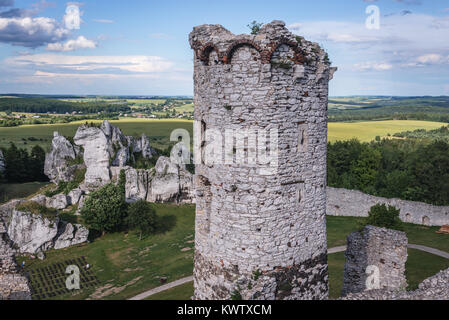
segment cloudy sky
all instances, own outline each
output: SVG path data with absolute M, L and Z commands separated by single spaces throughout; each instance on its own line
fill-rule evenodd
M 269 22 L 273 20 L 284 20 L 291 31 L 319 43 L 327 50 L 332 61 L 339 69 L 330 85 L 331 96 L 354 95 L 449 95 L 449 0 L 290 0 L 264 1 L 166 0 L 162 1 L 144 0 L 89 0 L 82 2 L 70 2 L 54 0 L 0 0 L 0 93 L 170 95 L 192 95 L 192 52 L 188 43 L 188 35 L 194 26 L 205 23 L 221 24 L 234 33 L 248 33 L 247 24 L 251 21 Z M 375 19 L 378 10 L 379 20 Z

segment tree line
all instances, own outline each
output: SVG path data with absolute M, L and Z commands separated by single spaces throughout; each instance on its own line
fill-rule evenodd
M 17 148 L 15 144 L 11 143 L 9 148 L 2 149 L 5 162 L 5 170 L 0 178 L 0 180 L 3 180 L 8 183 L 19 183 L 41 181 L 48 181 L 48 177 L 44 173 L 45 153 L 44 149 L 37 145 L 32 148 L 30 153 L 25 149 Z
M 362 143 L 355 139 L 348 141 L 339 141 L 328 144 L 328 186 L 355 189 L 372 195 L 390 198 L 398 198 L 415 201 L 420 201 L 436 205 L 449 205 L 449 143 L 442 140 L 427 142 L 419 140 L 407 140 L 385 139 L 368 143 Z
M 60 114 L 76 112 L 81 112 L 85 114 L 103 112 L 109 113 L 118 112 L 126 112 L 131 110 L 130 105 L 126 103 L 120 104 L 114 104 L 102 102 L 83 102 L 77 103 L 64 101 L 55 99 L 33 98 L 2 98 L 0 101 L 0 111 L 7 112 L 41 113 L 47 113 L 47 112 Z

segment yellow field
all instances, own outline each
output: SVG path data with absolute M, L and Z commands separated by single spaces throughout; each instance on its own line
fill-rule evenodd
M 447 125 L 446 123 L 423 121 L 405 120 L 389 120 L 387 121 L 380 121 L 358 122 L 351 123 L 337 122 L 332 122 L 328 124 L 328 141 L 333 142 L 339 140 L 348 140 L 354 138 L 356 138 L 364 142 L 368 142 L 374 140 L 376 136 L 384 137 L 389 134 L 393 135 L 395 133 L 406 131 L 411 131 L 419 129 L 423 129 L 430 130 L 439 128 Z

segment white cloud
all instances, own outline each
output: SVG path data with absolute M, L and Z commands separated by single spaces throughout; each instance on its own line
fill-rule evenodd
M 30 17 L 17 17 L 13 18 L 0 18 L 0 42 L 10 43 L 10 44 L 34 48 L 50 43 L 65 40 L 70 32 L 66 29 L 60 26 L 56 20 L 51 18 L 41 17 L 32 18 Z
M 5 59 L 5 64 L 17 67 L 30 67 L 35 70 L 44 68 L 51 69 L 55 69 L 59 72 L 52 71 L 56 73 L 77 72 L 83 73 L 103 71 L 103 73 L 113 74 L 116 73 L 146 73 L 165 72 L 170 70 L 174 63 L 161 57 L 153 56 L 78 56 L 55 54 L 34 54 L 32 55 L 24 55 Z
M 105 19 L 95 19 L 92 21 L 99 23 L 111 24 L 115 22 L 113 20 Z
M 446 62 L 445 58 L 449 53 L 449 17 L 440 17 L 422 14 L 412 14 L 402 15 L 396 14 L 381 18 L 379 30 L 368 30 L 362 20 L 360 23 L 340 21 L 314 21 L 291 24 L 289 27 L 293 32 L 331 48 L 335 48 L 335 52 L 346 52 L 338 59 L 333 59 L 335 64 L 357 65 L 357 70 L 388 70 L 394 67 L 412 67 Z M 384 61 L 379 64 L 365 61 L 380 61 Z
M 425 64 L 437 64 L 443 62 L 445 59 L 442 55 L 438 54 L 428 54 L 420 56 L 417 58 L 417 62 Z
M 97 47 L 97 43 L 93 41 L 88 39 L 83 36 L 79 36 L 78 38 L 73 40 L 69 40 L 64 43 L 59 42 L 55 43 L 52 43 L 48 44 L 47 49 L 49 51 L 54 51 L 65 52 L 77 50 L 82 49 L 93 49 Z
M 394 67 L 390 64 L 385 62 L 361 62 L 363 63 L 358 63 L 354 65 L 355 69 L 359 71 L 385 71 L 390 70 Z

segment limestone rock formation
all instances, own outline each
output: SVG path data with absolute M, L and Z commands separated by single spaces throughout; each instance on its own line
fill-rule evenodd
M 3 173 L 5 171 L 6 165 L 5 161 L 4 156 L 1 150 L 0 151 L 0 173 Z
M 54 242 L 54 249 L 60 249 L 69 247 L 81 243 L 86 242 L 89 234 L 89 232 L 86 228 L 81 225 L 62 222 L 59 228 L 57 239 Z
M 95 188 L 107 184 L 110 180 L 110 175 L 109 171 L 111 154 L 110 156 L 109 150 L 111 147 L 111 142 L 105 132 L 100 128 L 94 126 L 82 125 L 78 129 L 74 138 L 75 144 L 84 147 L 84 162 L 87 168 L 85 176 L 85 183 L 88 187 Z
M 58 229 L 59 217 L 53 220 L 29 213 L 16 210 L 14 210 L 10 218 L 8 229 L 8 235 L 11 240 L 20 253 L 36 253 L 40 251 L 45 251 L 51 247 L 53 238 L 57 235 Z
M 127 137 L 122 133 L 120 129 L 112 125 L 108 121 L 104 121 L 102 125 L 98 127 L 86 124 L 79 127 L 74 138 L 75 144 L 84 148 L 84 162 L 87 168 L 85 179 L 85 184 L 88 189 L 94 189 L 104 185 L 111 181 L 111 167 L 125 167 L 136 153 L 141 153 L 142 157 L 149 159 L 156 155 L 155 150 L 150 147 L 149 139 L 144 134 L 139 138 Z
M 44 168 L 44 172 L 49 178 L 52 182 L 57 183 L 61 181 L 71 181 L 74 177 L 75 172 L 79 165 L 69 165 L 70 160 L 74 160 L 78 156 L 80 156 L 80 149 L 73 146 L 65 137 L 61 135 L 60 136 L 58 132 L 54 132 L 54 137 L 52 141 L 51 151 L 46 156 Z
M 192 174 L 177 164 L 172 162 L 170 158 L 160 156 L 154 168 L 147 170 L 127 167 L 125 171 L 126 175 L 126 198 L 128 202 L 134 202 L 140 200 L 145 200 L 151 202 L 190 202 L 193 200 L 192 179 Z
M 344 270 L 344 280 L 342 294 L 344 296 L 350 293 L 356 293 L 371 289 L 405 290 L 407 286 L 405 271 L 405 264 L 407 260 L 407 251 L 408 239 L 404 232 L 371 226 L 367 226 L 361 231 L 355 232 L 349 235 L 347 239 L 346 261 Z
M 89 232 L 86 228 L 80 225 L 73 225 L 62 221 L 57 217 L 50 219 L 49 218 L 27 212 L 24 212 L 14 209 L 9 219 L 7 231 L 9 238 L 20 253 L 28 253 L 33 254 L 53 248 L 58 249 L 64 248 L 87 241 Z
M 35 201 L 50 208 L 63 209 L 70 205 L 78 205 L 78 211 L 82 208 L 85 198 L 85 194 L 98 188 L 112 181 L 116 181 L 121 169 L 125 169 L 127 181 L 126 186 L 126 194 L 128 203 L 139 200 L 159 202 L 191 202 L 193 197 L 192 190 L 192 175 L 186 169 L 185 163 L 190 163 L 191 157 L 189 149 L 182 143 L 178 143 L 173 147 L 170 158 L 160 156 L 154 169 L 133 169 L 128 164 L 133 162 L 139 157 L 150 159 L 157 156 L 157 152 L 150 146 L 149 138 L 144 134 L 137 138 L 125 136 L 120 129 L 112 125 L 108 121 L 104 121 L 100 126 L 86 123 L 78 128 L 74 138 L 75 147 L 65 138 L 56 133 L 53 142 L 52 150 L 46 157 L 46 172 L 53 182 L 66 181 L 73 179 L 74 172 L 81 166 L 67 166 L 67 159 L 73 159 L 82 155 L 86 171 L 84 182 L 77 188 L 71 191 L 66 195 L 60 194 L 50 198 L 40 195 L 31 200 Z M 82 154 L 78 150 L 83 150 Z

